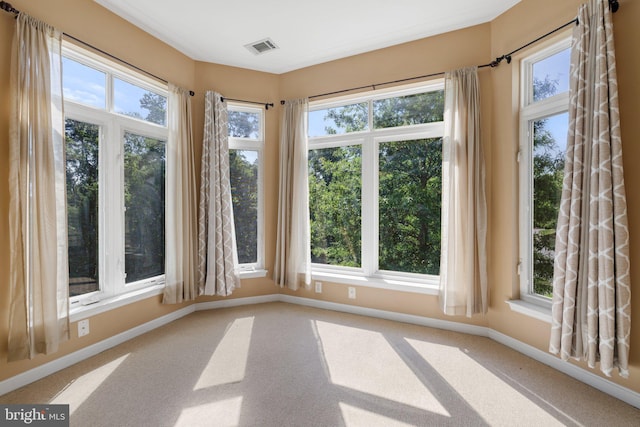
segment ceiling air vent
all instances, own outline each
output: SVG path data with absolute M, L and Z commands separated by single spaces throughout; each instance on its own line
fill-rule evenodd
M 271 39 L 267 38 L 244 46 L 256 55 L 264 53 L 273 50 L 278 49 L 277 45 L 276 45 Z

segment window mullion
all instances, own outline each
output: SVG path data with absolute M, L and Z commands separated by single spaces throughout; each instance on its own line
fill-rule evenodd
M 370 134 L 365 138 L 362 148 L 362 208 L 361 216 L 362 220 L 361 224 L 362 268 L 365 275 L 369 276 L 375 273 L 378 269 L 378 217 L 377 194 L 378 190 L 377 151 L 377 143 Z
M 113 112 L 114 108 L 113 107 L 114 103 L 113 86 L 113 74 L 107 72 L 106 79 L 105 97 L 106 107 L 106 112 Z
M 264 151 L 261 144 L 261 146 L 257 148 L 258 154 L 258 168 L 257 199 L 258 210 L 257 215 L 257 263 L 256 267 L 260 269 L 264 268 L 265 264 L 264 256 L 264 249 L 265 245 L 264 238 L 265 231 L 264 216 Z
M 104 296 L 113 296 L 122 288 L 124 281 L 124 235 L 123 231 L 124 217 L 123 195 L 122 136 L 123 131 L 112 118 L 105 129 L 104 142 L 101 146 L 102 159 L 100 171 L 100 188 L 102 189 L 100 214 L 102 217 L 101 221 L 103 231 L 101 240 L 103 253 L 101 257 Z

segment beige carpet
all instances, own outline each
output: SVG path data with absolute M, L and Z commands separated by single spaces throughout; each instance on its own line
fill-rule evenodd
M 394 322 L 279 303 L 264 304 L 194 313 L 23 388 L 0 397 L 0 403 L 70 403 L 71 425 L 78 426 L 386 426 L 551 426 L 555 425 L 618 426 L 640 426 L 640 410 L 611 397 L 488 339 Z

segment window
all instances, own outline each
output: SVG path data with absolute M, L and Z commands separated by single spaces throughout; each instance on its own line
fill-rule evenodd
M 249 107 L 230 103 L 228 108 L 230 177 L 238 257 L 241 271 L 249 272 L 263 269 L 263 234 L 262 165 L 264 138 L 264 113 L 262 108 Z
M 567 39 L 524 59 L 521 68 L 522 92 L 521 96 L 519 165 L 520 171 L 520 267 L 521 299 L 550 307 L 553 285 L 553 271 L 556 227 L 562 187 L 568 125 L 570 49 L 570 40 Z
M 160 283 L 164 278 L 165 234 L 165 175 L 167 130 L 166 126 L 167 88 L 138 74 L 71 45 L 65 45 L 63 49 L 63 86 L 65 101 L 65 134 L 68 225 L 70 294 L 72 306 L 90 299 L 103 299 Z
M 354 97 L 347 99 L 312 103 L 309 114 L 309 194 L 312 268 L 315 274 L 340 274 L 344 276 L 365 278 L 372 283 L 400 283 L 412 286 L 434 285 L 439 272 L 440 254 L 442 150 L 444 95 L 443 83 Z

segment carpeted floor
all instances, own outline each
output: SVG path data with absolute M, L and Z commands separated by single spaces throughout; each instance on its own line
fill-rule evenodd
M 136 338 L 30 385 L 0 397 L 0 403 L 70 403 L 71 425 L 76 426 L 320 426 L 551 426 L 555 425 L 616 426 L 640 426 L 640 410 L 609 396 L 514 351 L 488 339 L 418 326 L 280 303 L 197 312 Z

